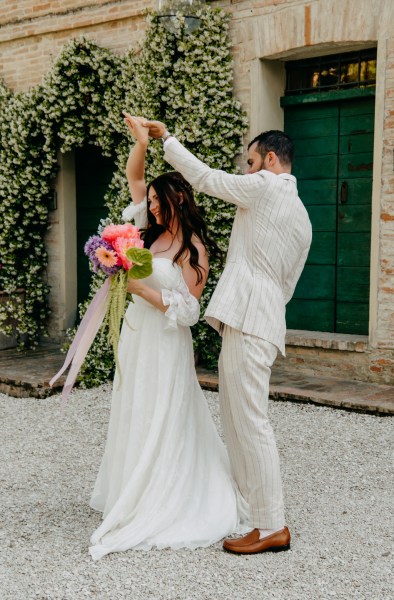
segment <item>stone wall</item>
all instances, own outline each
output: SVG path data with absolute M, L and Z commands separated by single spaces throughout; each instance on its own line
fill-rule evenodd
M 275 364 L 286 370 L 308 376 L 335 377 L 342 377 L 348 380 L 352 380 L 383 384 L 394 384 L 394 351 L 371 347 L 368 342 L 368 336 L 361 336 L 341 334 L 320 333 L 290 330 L 287 335 L 286 346 L 286 358 L 279 355 Z
M 380 248 L 379 265 L 378 300 L 377 335 L 377 345 L 381 348 L 393 348 L 394 344 L 394 37 L 385 40 L 386 63 L 384 97 L 384 112 L 382 166 L 381 176 L 382 180 L 379 227 Z M 394 6 L 391 21 L 394 21 Z

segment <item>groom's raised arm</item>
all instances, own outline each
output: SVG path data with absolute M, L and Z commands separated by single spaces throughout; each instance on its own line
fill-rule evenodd
M 257 200 L 264 192 L 269 183 L 270 177 L 268 171 L 261 171 L 255 174 L 235 175 L 211 168 L 196 157 L 189 151 L 175 138 L 171 135 L 164 143 L 164 157 L 167 162 L 183 175 L 188 182 L 198 191 L 234 204 L 242 208 L 247 208 Z
M 241 175 L 235 175 L 227 173 L 221 170 L 213 169 L 201 161 L 189 151 L 173 136 L 168 133 L 163 122 L 145 120 L 144 125 L 149 128 L 149 133 L 151 137 L 164 139 L 164 156 L 166 161 L 184 176 L 187 181 L 198 191 L 234 204 L 242 208 L 249 208 L 266 190 L 273 176 L 270 172 L 263 170 L 253 174 Z

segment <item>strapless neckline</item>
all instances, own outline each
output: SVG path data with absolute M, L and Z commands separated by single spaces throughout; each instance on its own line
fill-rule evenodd
M 172 258 L 164 257 L 159 257 L 153 256 L 153 260 L 163 260 L 171 262 L 171 263 L 182 271 L 182 267 L 177 263 L 174 263 Z

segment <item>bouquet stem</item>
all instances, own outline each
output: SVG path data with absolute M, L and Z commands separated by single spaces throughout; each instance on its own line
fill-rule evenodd
M 109 295 L 109 304 L 105 318 L 104 325 L 108 327 L 108 341 L 112 346 L 114 354 L 116 366 L 120 376 L 120 371 L 118 357 L 118 346 L 120 335 L 121 322 L 124 317 L 127 293 L 127 287 L 128 275 L 127 271 L 119 270 L 115 275 L 111 276 Z

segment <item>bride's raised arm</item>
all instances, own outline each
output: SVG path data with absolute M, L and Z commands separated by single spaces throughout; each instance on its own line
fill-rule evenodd
M 129 186 L 131 197 L 135 205 L 141 203 L 146 196 L 145 167 L 145 158 L 149 140 L 149 134 L 148 129 L 141 124 L 142 119 L 134 117 L 123 110 L 124 120 L 131 134 L 135 140 L 135 143 L 131 150 L 126 166 L 126 174 Z

